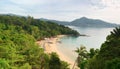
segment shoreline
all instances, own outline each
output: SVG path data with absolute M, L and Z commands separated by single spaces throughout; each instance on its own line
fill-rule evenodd
M 58 55 L 61 61 L 64 61 L 68 63 L 69 65 L 70 63 L 70 69 L 72 69 L 73 65 L 74 65 L 74 61 L 73 61 L 68 57 L 57 49 L 58 43 L 62 43 L 58 40 L 61 38 L 66 36 L 68 35 L 57 35 L 59 36 L 48 38 L 43 39 L 45 40 L 37 41 L 36 43 L 45 50 L 45 53 L 49 53 L 47 54 L 54 52 L 56 52 Z

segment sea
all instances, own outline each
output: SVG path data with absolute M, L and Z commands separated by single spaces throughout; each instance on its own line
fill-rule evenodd
M 100 48 L 103 42 L 104 44 L 105 41 L 107 36 L 110 35 L 110 31 L 111 31 L 115 28 L 84 28 L 72 26 L 67 26 L 77 31 L 81 34 L 84 34 L 88 36 L 78 36 L 80 37 L 67 36 L 63 37 L 60 39 L 61 43 L 58 43 L 57 48 L 59 51 L 74 62 L 75 61 L 77 57 L 77 53 L 75 52 L 76 48 L 79 48 L 81 46 L 85 46 L 88 52 L 90 49 L 90 48 L 99 49 L 100 49 Z

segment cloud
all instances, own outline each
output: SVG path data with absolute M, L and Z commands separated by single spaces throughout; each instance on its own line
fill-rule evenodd
M 101 0 L 101 2 L 102 4 L 107 6 L 108 7 L 117 7 L 115 8 L 120 7 L 120 0 Z
M 120 15 L 119 16 L 120 8 L 120 0 L 98 0 L 94 1 L 96 0 L 92 0 L 90 1 L 94 4 L 92 9 L 90 10 L 94 10 L 91 12 L 95 14 L 93 14 L 87 15 L 92 18 L 96 18 L 104 20 L 109 22 L 120 23 L 120 19 L 119 21 Z
M 95 7 L 99 8 L 103 7 L 101 8 L 107 8 L 105 7 L 109 8 L 108 7 L 116 8 L 120 8 L 120 0 L 91 0 L 93 6 L 97 6 Z
M 28 15 L 32 16 L 36 18 L 47 18 L 52 19 L 63 20 L 70 21 L 76 18 L 81 18 L 79 17 L 86 16 L 92 18 L 104 19 L 105 20 L 113 22 L 120 22 L 119 17 L 120 19 L 120 15 L 118 15 L 120 11 L 120 0 L 0 0 L 0 4 L 1 8 L 0 9 L 0 13 L 10 13 L 22 15 Z

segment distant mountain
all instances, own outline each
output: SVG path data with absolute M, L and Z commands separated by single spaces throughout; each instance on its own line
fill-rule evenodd
M 119 25 L 111 23 L 110 23 L 97 19 L 90 19 L 85 17 L 81 17 L 83 18 L 77 19 L 71 22 L 71 25 L 75 26 L 86 27 L 115 27 Z
M 86 17 L 82 17 L 82 18 L 74 20 L 70 22 L 62 21 L 53 20 L 45 19 L 41 19 L 43 20 L 47 21 L 45 20 L 57 23 L 63 25 L 68 25 L 80 27 L 96 27 L 103 28 L 101 27 L 105 28 L 112 27 L 116 27 L 120 26 L 120 25 L 112 23 L 107 22 L 97 19 L 90 19 Z

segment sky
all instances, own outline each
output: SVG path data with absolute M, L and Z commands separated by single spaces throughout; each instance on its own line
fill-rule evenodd
M 35 18 L 44 18 L 57 20 L 66 21 L 71 21 L 75 19 L 81 18 L 82 17 L 86 17 L 96 19 L 101 19 L 108 22 L 116 23 L 120 24 L 120 0 L 0 0 L 0 14 L 15 14 L 25 16 L 33 16 Z

